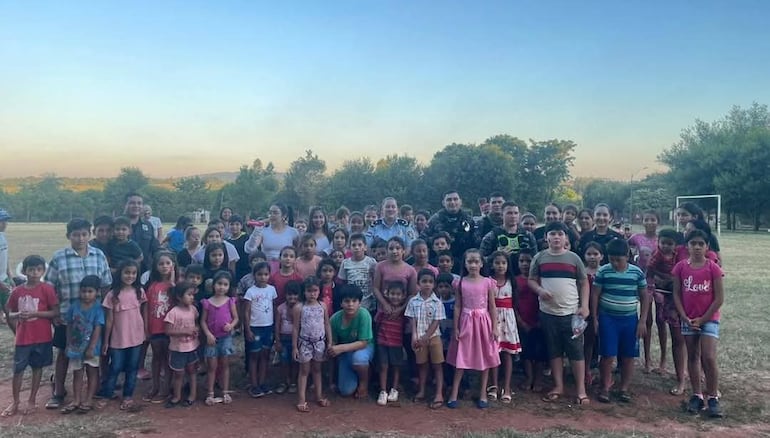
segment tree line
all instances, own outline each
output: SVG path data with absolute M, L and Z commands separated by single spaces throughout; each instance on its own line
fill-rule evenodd
M 305 213 L 311 205 L 320 205 L 332 210 L 343 205 L 356 211 L 387 196 L 420 208 L 438 209 L 443 192 L 450 188 L 460 190 L 467 207 L 475 207 L 475 200 L 496 191 L 517 202 L 526 210 L 540 213 L 548 202 L 569 203 L 590 207 L 599 202 L 608 203 L 617 217 L 632 218 L 651 208 L 665 216 L 674 207 L 676 195 L 722 194 L 725 213 L 722 219 L 729 229 L 742 219 L 759 228 L 770 207 L 770 117 L 767 106 L 755 103 L 748 108 L 733 107 L 725 117 L 713 122 L 697 121 L 683 130 L 678 141 L 659 155 L 657 160 L 668 167 L 668 172 L 652 174 L 638 181 L 614 181 L 598 178 L 570 178 L 576 144 L 570 140 L 525 140 L 509 135 L 496 135 L 479 144 L 451 144 L 438 151 L 425 166 L 408 155 L 389 155 L 376 161 L 366 157 L 352 158 L 330 173 L 324 160 L 311 149 L 293 161 L 284 175 L 278 175 L 272 162 L 265 164 L 259 159 L 240 167 L 235 181 L 215 190 L 199 176 L 180 178 L 174 181 L 172 189 L 151 185 L 149 178 L 136 168 L 124 168 L 100 190 L 73 191 L 65 189 L 60 178 L 51 174 L 36 182 L 24 183 L 15 194 L 0 192 L 0 204 L 22 221 L 65 221 L 73 217 L 121 213 L 124 193 L 141 192 L 157 214 L 167 223 L 200 207 L 217 212 L 225 205 L 246 216 L 261 217 L 271 202 L 281 201 Z M 706 210 L 716 208 L 708 201 L 699 201 Z

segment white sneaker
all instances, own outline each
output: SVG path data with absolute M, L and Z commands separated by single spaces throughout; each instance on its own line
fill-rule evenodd
M 387 392 L 383 390 L 384 391 L 380 391 L 377 401 L 377 404 L 381 406 L 386 406 L 388 402 L 388 396 Z
M 399 393 L 395 388 L 391 388 L 390 392 L 387 397 L 387 402 L 396 402 L 398 401 Z

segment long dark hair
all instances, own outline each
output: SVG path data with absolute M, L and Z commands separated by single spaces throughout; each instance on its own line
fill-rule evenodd
M 122 279 L 122 273 L 126 268 L 133 267 L 136 269 L 137 273 L 135 280 L 130 286 L 135 289 L 137 300 L 141 300 L 143 289 L 140 280 L 141 274 L 139 265 L 134 259 L 128 259 L 119 263 L 116 270 L 116 274 L 113 279 L 112 285 L 113 303 L 115 305 L 119 303 L 119 294 L 123 286 Z
M 174 253 L 167 251 L 161 251 L 156 254 L 153 260 L 148 281 L 145 285 L 145 288 L 149 287 L 150 284 L 163 281 L 160 273 L 157 268 L 158 263 L 162 257 L 167 257 L 172 261 L 173 267 L 171 282 L 177 280 L 173 277 L 176 273 L 177 262 Z
M 211 252 L 217 249 L 222 249 L 224 256 L 222 264 L 218 269 L 221 270 L 227 270 L 229 265 L 229 260 L 226 246 L 222 243 L 214 243 L 206 245 L 204 255 L 203 265 L 206 270 L 212 270 L 211 264 L 209 259 Z
M 321 230 L 326 237 L 331 242 L 332 238 L 330 234 L 328 220 L 327 222 L 326 214 L 323 208 L 319 206 L 315 206 L 310 208 L 309 212 L 308 223 L 308 227 L 307 232 L 313 235 L 318 231 L 315 227 L 313 220 L 313 215 L 318 212 L 322 214 L 324 218 L 324 223 Z

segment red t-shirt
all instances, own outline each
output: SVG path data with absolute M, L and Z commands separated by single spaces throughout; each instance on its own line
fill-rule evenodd
M 172 307 L 171 298 L 171 291 L 172 287 L 170 282 L 156 282 L 150 284 L 146 293 L 148 309 L 148 332 L 152 335 L 165 333 L 164 322 L 165 317 Z
M 521 319 L 529 326 L 536 326 L 538 322 L 539 303 L 538 296 L 528 287 L 528 279 L 524 276 L 517 276 L 516 279 L 518 299 L 518 312 Z
M 293 274 L 286 276 L 280 273 L 280 271 L 275 271 L 277 272 L 272 273 L 268 283 L 274 286 L 276 290 L 277 294 L 277 298 L 275 301 L 275 307 L 285 302 L 285 288 L 287 283 L 291 281 L 296 281 L 301 283 L 305 279 L 299 274 L 295 270 Z
M 25 285 L 16 287 L 12 292 L 7 303 L 7 311 L 12 312 L 29 312 L 48 311 L 56 308 L 58 304 L 56 293 L 52 285 L 42 282 L 29 288 Z M 33 318 L 25 320 L 18 319 L 15 341 L 17 346 L 21 346 L 52 342 L 52 320 L 48 318 Z
M 724 276 L 723 272 L 719 266 L 711 260 L 707 259 L 705 264 L 701 267 L 697 268 L 693 268 L 690 264 L 689 260 L 680 261 L 674 268 L 672 273 L 675 279 L 681 285 L 682 302 L 686 315 L 691 319 L 697 318 L 703 316 L 714 300 L 714 293 L 713 282 L 715 278 Z M 720 313 L 718 309 L 713 315 L 711 320 L 715 321 L 719 321 L 720 317 Z
M 402 345 L 404 329 L 404 318 L 403 314 L 393 318 L 388 318 L 384 312 L 378 311 L 375 317 L 375 321 L 378 325 L 377 344 L 389 347 L 401 347 Z

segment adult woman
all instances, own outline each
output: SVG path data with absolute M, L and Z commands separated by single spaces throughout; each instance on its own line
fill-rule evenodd
M 397 201 L 392 197 L 385 197 L 381 204 L 381 218 L 376 220 L 369 228 L 366 233 L 367 245 L 371 246 L 374 240 L 378 238 L 387 241 L 393 237 L 398 237 L 405 241 L 405 252 L 408 253 L 411 247 L 411 243 L 416 238 L 417 233 L 410 223 L 398 217 L 399 211 Z
M 219 217 L 223 222 L 225 227 L 224 230 L 224 234 L 223 238 L 228 240 L 231 236 L 231 233 L 229 223 L 230 219 L 233 214 L 233 210 L 229 207 L 223 207 L 220 211 Z
M 578 213 L 577 220 L 580 227 L 580 231 L 581 237 L 594 229 L 593 212 L 590 208 L 584 208 Z
M 182 270 L 193 262 L 193 256 L 198 252 L 201 247 L 201 242 L 202 238 L 200 229 L 194 226 L 187 227 L 184 232 L 185 242 L 185 246 L 177 255 L 177 264 Z
M 687 225 L 690 221 L 700 219 L 707 223 L 708 221 L 704 214 L 703 210 L 697 205 L 691 202 L 685 202 L 678 207 L 676 213 L 677 220 L 682 231 L 685 232 Z M 709 249 L 719 255 L 720 249 L 718 240 L 714 234 L 710 234 L 709 241 Z
M 593 220 L 595 224 L 595 228 L 581 237 L 578 246 L 578 253 L 581 257 L 585 254 L 586 248 L 589 242 L 596 242 L 604 249 L 609 241 L 617 238 L 624 239 L 623 235 L 611 229 L 610 225 L 612 218 L 611 212 L 609 206 L 604 203 L 600 203 L 595 206 L 593 213 Z M 606 255 L 606 251 L 602 250 L 604 256 L 600 263 L 602 265 L 610 262 Z
M 325 212 L 321 206 L 315 206 L 310 209 L 309 214 L 308 233 L 314 236 L 316 243 L 316 250 L 319 255 L 327 255 L 332 249 L 330 232 Z
M 281 249 L 286 246 L 295 246 L 299 236 L 298 232 L 293 226 L 293 213 L 291 209 L 282 203 L 274 203 L 269 207 L 268 214 L 268 225 L 261 227 L 255 227 L 249 238 L 245 244 L 245 250 L 249 255 L 261 249 L 271 267 L 271 272 L 275 272 L 279 266 L 279 258 Z

